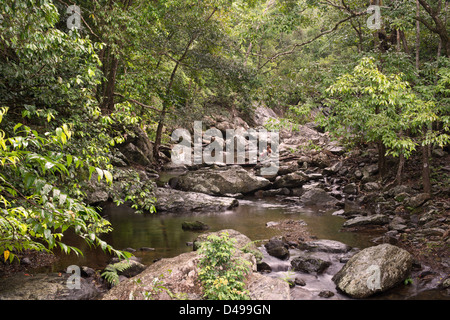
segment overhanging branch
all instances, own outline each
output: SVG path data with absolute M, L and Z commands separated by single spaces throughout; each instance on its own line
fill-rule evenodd
M 114 93 L 114 96 L 118 96 L 130 102 L 132 102 L 142 107 L 153 110 L 154 111 L 160 112 L 162 111 L 154 107 L 147 105 L 136 100 L 131 98 L 128 98 L 123 95 L 118 93 Z
M 349 16 L 344 19 L 341 20 L 334 25 L 334 27 L 328 30 L 322 32 L 311 39 L 302 43 L 294 44 L 290 50 L 283 52 L 278 53 L 274 55 L 264 62 L 258 69 L 259 70 L 261 69 L 269 63 L 282 56 L 288 55 L 294 53 L 297 48 L 304 46 L 313 42 L 323 36 L 331 33 L 337 30 L 340 25 L 356 17 L 361 16 L 367 14 L 367 11 L 362 11 L 360 12 L 354 12 Z

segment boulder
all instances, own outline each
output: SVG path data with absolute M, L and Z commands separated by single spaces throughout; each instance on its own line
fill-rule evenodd
M 389 230 L 404 231 L 407 227 L 405 219 L 402 218 L 398 216 L 395 216 L 389 223 Z
M 274 183 L 274 187 L 277 188 L 291 188 L 300 187 L 305 183 L 310 180 L 309 179 L 308 175 L 301 171 L 297 171 L 285 175 L 279 176 L 275 179 Z
M 296 276 L 294 281 L 295 285 L 301 286 L 305 286 L 306 284 L 305 280 L 299 276 Z
M 413 261 L 412 255 L 405 250 L 390 244 L 383 244 L 367 248 L 355 254 L 344 266 L 341 270 L 334 275 L 332 279 L 336 285 L 338 289 L 353 298 L 366 298 L 378 292 L 383 292 L 395 286 L 404 280 L 410 273 Z
M 329 298 L 335 295 L 334 294 L 332 291 L 326 290 L 324 290 L 322 291 L 317 295 L 320 297 L 325 298 Z
M 343 192 L 346 194 L 356 195 L 358 192 L 358 188 L 356 184 L 354 183 L 349 183 L 343 188 Z
M 331 163 L 328 156 L 325 152 L 318 152 L 320 153 L 314 154 L 312 155 L 310 164 L 315 167 L 318 167 L 322 169 L 329 167 Z
M 262 177 L 255 176 L 239 166 L 233 166 L 224 170 L 210 169 L 198 170 L 188 172 L 178 178 L 177 188 L 184 191 L 188 191 L 205 193 L 211 195 L 235 194 L 239 193 L 246 194 L 265 187 L 269 185 L 270 181 Z
M 295 271 L 299 271 L 309 273 L 315 273 L 319 274 L 324 272 L 331 264 L 331 262 L 324 260 L 313 254 L 307 253 L 302 253 L 301 255 L 293 259 L 291 262 L 292 269 Z
M 180 298 L 184 298 L 190 300 L 198 300 L 202 299 L 202 289 L 199 284 L 198 271 L 199 255 L 197 251 L 193 251 L 170 258 L 164 258 L 147 267 L 143 272 L 132 278 L 124 280 L 114 287 L 103 296 L 103 300 L 142 300 L 150 298 L 153 300 L 168 300 Z M 236 250 L 236 254 L 250 262 L 252 266 L 248 279 L 248 285 L 250 296 L 254 299 L 264 299 L 269 296 L 272 299 L 290 299 L 289 292 L 285 287 L 282 280 L 268 278 L 253 272 L 256 268 L 256 261 L 255 256 L 247 251 L 250 248 L 255 245 L 248 237 L 234 230 L 229 229 L 207 234 L 203 234 L 195 241 L 198 243 L 204 241 L 211 234 L 219 234 L 223 232 L 227 232 L 231 238 L 236 239 L 235 247 L 245 249 L 246 253 L 241 250 Z M 155 283 L 164 288 L 155 290 Z
M 130 129 L 126 139 L 126 143 L 130 143 L 134 145 L 141 154 L 145 157 L 144 162 L 146 162 L 146 158 L 150 163 L 154 161 L 153 148 L 153 142 L 149 138 L 145 131 L 138 126 L 135 126 Z M 128 158 L 129 155 L 124 154 Z
M 168 211 L 166 212 L 199 211 L 222 211 L 231 209 L 239 205 L 239 203 L 237 199 L 226 197 L 217 197 L 195 192 L 187 192 L 166 188 L 157 188 L 155 194 L 157 200 L 156 207 L 157 211 L 161 212 Z
M 414 192 L 412 188 L 408 186 L 404 185 L 397 185 L 386 192 L 386 195 L 390 197 L 394 197 L 400 194 L 404 194 L 404 193 L 408 194 L 412 194 Z
M 415 196 L 405 199 L 404 205 L 406 206 L 404 207 L 416 208 L 421 206 L 427 201 L 431 199 L 430 195 L 427 193 L 422 193 Z
M 377 191 L 377 190 L 381 189 L 381 186 L 376 182 L 368 182 L 363 185 L 363 190 L 369 192 Z
M 381 214 L 374 214 L 376 215 L 364 216 L 358 216 L 354 218 L 348 220 L 344 222 L 343 227 L 356 227 L 374 225 L 384 225 L 388 223 L 389 223 L 389 217 L 385 215 Z
M 8 277 L 2 278 L 0 282 L 0 300 L 92 300 L 97 298 L 100 294 L 99 289 L 89 280 L 82 277 L 79 280 L 80 287 L 72 289 L 67 285 L 68 281 L 72 284 L 69 273 L 40 273 L 31 275 L 23 273 L 18 273 Z
M 205 233 L 198 236 L 194 241 L 193 247 L 195 251 L 200 247 L 202 242 L 206 241 L 208 236 L 212 235 L 216 235 L 218 236 L 223 233 L 227 233 L 229 237 L 235 241 L 234 246 L 238 249 L 244 249 L 250 252 L 253 251 L 259 251 L 254 243 L 245 235 L 233 229 L 225 229 L 220 231 L 214 232 Z
M 201 231 L 208 230 L 210 227 L 206 224 L 200 221 L 184 221 L 182 224 L 182 229 L 184 230 L 197 231 Z
M 326 174 L 331 175 L 338 173 L 338 172 L 343 166 L 343 162 L 341 161 L 335 163 L 329 167 L 324 168 L 323 172 Z
M 269 239 L 269 241 L 265 245 L 268 254 L 282 260 L 287 260 L 290 256 L 289 251 L 289 247 L 287 243 L 281 240 L 276 237 Z
M 337 199 L 330 195 L 325 191 L 323 189 L 317 188 L 312 188 L 308 190 L 300 197 L 300 200 L 303 204 L 308 205 L 314 205 L 323 207 L 334 206 L 338 201 Z
M 300 168 L 297 161 L 292 161 L 283 164 L 279 166 L 278 175 L 284 175 L 292 173 L 298 171 Z
M 250 298 L 253 300 L 291 300 L 289 284 L 285 281 L 281 279 L 267 276 L 257 273 L 253 273 L 248 281 L 247 288 L 249 292 Z
M 129 162 L 134 163 L 145 166 L 147 166 L 151 164 L 150 160 L 146 156 L 139 148 L 132 143 L 128 143 L 122 150 L 123 150 L 123 152 L 126 156 L 129 161 Z
M 363 176 L 366 177 L 372 176 L 377 174 L 379 169 L 378 168 L 378 164 L 370 164 L 372 165 L 368 165 L 364 167 L 363 166 L 362 172 L 363 170 Z
M 173 298 L 166 292 L 169 291 L 173 294 L 184 294 L 189 300 L 197 300 L 201 298 L 202 294 L 200 286 L 197 284 L 198 280 L 198 270 L 197 266 L 199 258 L 197 252 L 188 252 L 172 258 L 161 259 L 148 267 L 136 277 L 122 281 L 111 289 L 103 296 L 102 300 L 145 300 L 150 293 L 153 300 L 169 300 Z M 167 290 L 154 290 L 154 283 L 160 282 Z
M 256 124 L 256 125 L 263 126 L 268 122 L 271 120 L 274 120 L 278 118 L 278 117 L 274 111 L 270 108 L 263 105 L 262 105 L 255 107 L 254 116 L 254 120 Z
M 290 195 L 290 190 L 287 188 L 277 188 L 279 189 L 262 190 L 258 191 L 256 195 L 262 197 L 271 197 L 279 195 Z
M 104 190 L 98 189 L 100 190 L 95 190 L 95 191 L 91 193 L 87 193 L 87 198 L 86 200 L 88 204 L 93 205 L 105 202 L 109 199 L 109 193 Z
M 317 252 L 340 253 L 346 253 L 351 250 L 351 247 L 341 242 L 333 240 L 327 240 L 323 239 L 325 240 L 319 240 L 304 242 L 300 244 L 299 244 L 298 248 L 301 250 L 309 251 L 313 252 Z

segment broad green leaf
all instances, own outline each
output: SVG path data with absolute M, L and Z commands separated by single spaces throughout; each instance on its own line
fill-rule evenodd
M 15 125 L 13 131 L 16 132 L 16 130 L 22 126 L 22 125 L 23 124 L 19 123 Z
M 66 165 L 69 167 L 71 164 L 73 160 L 73 156 L 71 155 L 66 155 Z
M 99 182 L 102 178 L 103 180 L 103 170 L 99 168 L 95 168 L 96 171 L 98 175 L 98 180 Z
M 88 180 L 90 180 L 92 176 L 92 173 L 97 169 L 95 167 L 91 166 L 89 168 L 89 176 Z
M 107 182 L 111 184 L 113 180 L 112 174 L 108 171 L 107 170 L 103 170 L 104 175 Z
M 30 173 L 27 173 L 25 176 L 24 180 L 25 186 L 27 189 L 31 188 L 31 187 L 34 183 L 36 179 L 36 176 Z

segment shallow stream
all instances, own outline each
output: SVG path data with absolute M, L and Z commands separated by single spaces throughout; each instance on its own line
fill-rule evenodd
M 329 211 L 321 211 L 315 208 L 304 208 L 283 203 L 278 199 L 274 198 L 264 199 L 250 198 L 239 200 L 240 206 L 232 210 L 221 212 L 146 214 L 136 214 L 133 209 L 126 206 L 118 206 L 109 202 L 104 208 L 102 214 L 111 222 L 114 231 L 101 237 L 117 249 L 131 248 L 138 251 L 132 253 L 141 259 L 143 264 L 150 264 L 156 259 L 175 256 L 193 249 L 186 244 L 193 241 L 200 232 L 184 231 L 181 226 L 184 221 L 200 221 L 211 227 L 208 231 L 216 231 L 224 229 L 234 229 L 246 235 L 252 240 L 261 240 L 268 239 L 280 232 L 274 229 L 266 227 L 266 223 L 272 221 L 279 221 L 285 219 L 302 220 L 306 222 L 306 227 L 310 234 L 320 239 L 338 240 L 354 247 L 363 248 L 371 245 L 370 238 L 373 236 L 356 233 L 339 231 L 345 219 L 332 215 L 333 210 Z M 90 248 L 81 240 L 67 233 L 66 240 L 72 244 L 81 248 L 85 255 L 79 258 L 74 255 L 65 256 L 61 255 L 59 262 L 53 267 L 60 270 L 72 264 L 81 265 L 86 265 L 93 268 L 103 268 L 110 257 L 99 250 Z M 143 250 L 139 248 L 148 248 Z
M 350 246 L 361 249 L 375 244 L 371 240 L 375 235 L 356 232 L 346 232 L 341 230 L 344 218 L 332 215 L 334 210 L 322 211 L 317 208 L 294 205 L 283 202 L 281 198 L 248 198 L 239 200 L 239 207 L 223 212 L 215 212 L 164 214 L 136 214 L 133 209 L 126 206 L 117 207 L 114 203 L 108 203 L 103 209 L 103 213 L 115 229 L 110 233 L 102 237 L 116 249 L 124 249 L 131 248 L 136 250 L 133 254 L 140 259 L 143 264 L 150 265 L 157 259 L 175 256 L 193 250 L 192 246 L 186 245 L 194 240 L 201 232 L 184 231 L 181 226 L 184 221 L 200 221 L 211 227 L 208 231 L 216 231 L 224 229 L 234 229 L 246 235 L 252 240 L 263 240 L 279 234 L 277 230 L 266 226 L 267 222 L 288 219 L 305 221 L 307 232 L 319 239 L 337 240 Z M 320 276 L 289 271 L 290 262 L 277 259 L 268 255 L 261 246 L 264 256 L 263 261 L 267 262 L 274 270 L 268 275 L 284 279 L 293 279 L 299 275 L 308 284 L 304 287 L 296 286 L 291 292 L 292 299 L 321 299 L 318 294 L 326 289 L 336 294 L 330 299 L 349 299 L 337 292 L 331 278 L 344 264 L 338 261 L 338 256 L 323 257 L 334 263 Z M 78 257 L 73 254 L 67 255 L 59 254 L 60 258 L 47 272 L 64 272 L 69 265 L 88 266 L 95 269 L 104 269 L 111 257 L 99 249 L 89 248 L 84 241 L 72 235 L 66 234 L 66 242 L 79 248 L 84 252 L 84 257 Z M 400 286 L 374 298 L 383 299 L 403 299 L 407 298 L 432 299 L 449 299 L 442 292 L 434 290 L 423 291 L 415 284 L 407 286 Z M 291 249 L 291 260 L 297 253 L 297 249 Z

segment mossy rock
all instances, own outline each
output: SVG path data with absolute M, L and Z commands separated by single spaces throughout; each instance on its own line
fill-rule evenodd
M 182 224 L 182 228 L 183 230 L 196 231 L 201 231 L 208 230 L 210 227 L 206 224 L 200 221 L 184 221 Z

